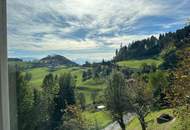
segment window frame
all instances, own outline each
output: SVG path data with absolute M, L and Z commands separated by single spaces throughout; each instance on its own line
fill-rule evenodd
M 0 130 L 10 130 L 10 108 L 9 93 L 8 76 L 8 62 L 7 39 L 7 7 L 6 0 L 0 0 Z

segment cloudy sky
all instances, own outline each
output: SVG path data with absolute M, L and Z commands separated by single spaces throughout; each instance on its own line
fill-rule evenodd
M 48 55 L 57 54 L 61 54 L 79 63 L 86 61 L 84 60 L 95 61 L 99 61 L 103 59 L 110 59 L 114 56 L 115 49 L 119 47 L 121 43 L 126 44 L 130 42 L 148 37 L 151 35 L 157 35 L 164 32 L 173 31 L 184 26 L 186 19 L 190 17 L 190 0 L 8 0 L 8 35 L 9 57 L 32 58 L 40 58 Z

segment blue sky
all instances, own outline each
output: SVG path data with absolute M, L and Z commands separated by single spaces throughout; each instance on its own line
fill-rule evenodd
M 158 36 L 159 33 L 162 33 L 175 30 L 184 26 L 186 19 L 190 17 L 190 0 L 8 0 L 8 39 L 9 57 L 30 58 L 36 58 L 38 59 L 47 55 L 60 54 L 65 56 L 79 63 L 81 63 L 87 60 L 93 62 L 100 61 L 103 59 L 110 60 L 114 55 L 115 49 L 119 47 L 121 43 L 126 45 L 133 41 L 142 39 L 153 35 Z

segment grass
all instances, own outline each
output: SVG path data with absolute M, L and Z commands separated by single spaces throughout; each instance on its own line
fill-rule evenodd
M 89 79 L 89 80 L 82 82 L 77 87 L 78 92 L 80 92 L 84 94 L 86 98 L 86 103 L 87 105 L 92 104 L 91 93 L 95 91 L 97 92 L 97 99 L 96 99 L 97 101 L 101 100 L 101 98 L 103 94 L 104 90 L 106 86 L 105 81 L 101 80 L 99 80 Z
M 180 124 L 177 118 L 175 118 L 171 121 L 166 123 L 160 124 L 157 123 L 156 118 L 160 116 L 161 114 L 166 113 L 164 114 L 169 114 L 173 116 L 173 110 L 171 109 L 166 109 L 164 110 L 152 112 L 150 114 L 149 113 L 145 119 L 148 124 L 148 126 L 147 130 L 180 130 L 178 129 L 180 125 Z M 137 117 L 133 117 L 135 118 L 127 125 L 127 129 L 125 130 L 141 130 L 141 128 L 139 120 L 138 121 Z
M 31 85 L 36 88 L 40 89 L 44 78 L 48 73 L 52 73 L 57 75 L 60 76 L 60 75 L 65 73 L 70 72 L 75 76 L 78 78 L 81 78 L 80 75 L 82 72 L 82 70 L 78 67 L 79 68 L 74 67 L 76 68 L 72 67 L 68 68 L 69 67 L 63 67 L 53 70 L 53 71 L 46 67 L 40 67 L 42 68 L 37 68 L 31 69 L 30 68 L 29 73 L 33 74 L 32 75 Z M 80 79 L 76 79 L 77 81 Z
M 106 84 L 104 80 L 96 79 L 97 80 L 90 78 L 92 79 L 87 80 L 83 82 L 80 82 L 79 86 L 76 88 L 80 91 L 79 92 L 85 93 L 84 94 L 86 98 L 86 104 L 89 105 L 87 104 L 92 104 L 91 93 L 95 91 L 97 92 L 97 99 L 95 100 L 99 101 L 97 100 L 101 100 L 105 87 L 106 89 Z
M 136 69 L 141 67 L 141 65 L 145 63 L 149 65 L 154 64 L 158 66 L 163 62 L 162 59 L 145 59 L 141 60 L 130 60 L 122 61 L 117 63 L 118 65 L 124 67 L 135 68 Z
M 97 120 L 97 123 L 99 127 L 100 128 L 104 128 L 111 123 L 112 123 L 112 120 L 110 116 L 108 111 L 102 111 L 94 112 L 87 111 L 83 112 L 83 114 L 86 119 L 87 120 L 91 123 L 95 124 Z
M 32 78 L 31 82 L 30 82 L 32 87 L 39 89 L 41 89 L 42 82 L 46 74 L 48 74 L 48 68 L 44 67 L 40 68 L 37 68 L 29 70 L 29 74 L 30 72 L 32 74 Z
M 76 79 L 76 87 L 77 92 L 85 93 L 84 94 L 86 99 L 86 103 L 87 105 L 92 103 L 91 97 L 91 93 L 94 91 L 97 91 L 98 93 L 97 99 L 99 100 L 101 96 L 102 94 L 103 96 L 103 90 L 105 89 L 106 85 L 104 80 L 96 79 L 96 80 L 91 78 L 91 79 L 84 81 L 82 79 L 82 74 L 85 69 L 87 69 L 88 68 L 74 67 L 69 67 L 63 66 L 59 68 L 57 68 L 52 70 L 46 67 L 34 68 L 29 70 L 29 74 L 30 72 L 32 75 L 32 79 L 30 83 L 32 87 L 37 89 L 40 90 L 41 90 L 41 86 L 44 78 L 50 72 L 59 76 L 65 73 L 70 72 Z

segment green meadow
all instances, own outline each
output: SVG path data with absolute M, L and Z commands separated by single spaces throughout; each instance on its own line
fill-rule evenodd
M 159 66 L 163 61 L 164 60 L 157 58 L 159 59 L 148 59 L 134 60 L 129 60 L 121 61 L 117 63 L 119 66 L 131 68 L 136 68 L 134 69 L 140 68 L 144 63 L 145 65 L 145 63 L 149 65 L 154 64 L 157 66 Z

